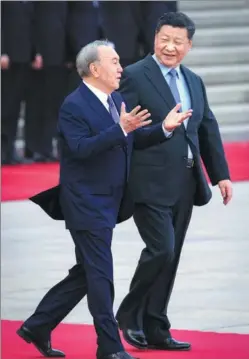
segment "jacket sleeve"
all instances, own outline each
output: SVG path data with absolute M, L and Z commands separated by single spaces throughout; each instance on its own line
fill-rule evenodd
M 224 150 L 218 125 L 217 121 L 214 115 L 209 106 L 207 97 L 205 87 L 201 79 L 201 83 L 204 99 L 204 113 L 202 121 L 198 131 L 200 150 L 201 156 L 213 186 L 215 185 L 221 180 L 230 179 L 229 171 L 227 162 L 225 156 Z
M 93 135 L 89 126 L 82 116 L 76 104 L 68 102 L 63 104 L 60 110 L 58 127 L 59 133 L 63 138 L 74 157 L 81 159 L 88 159 L 114 147 L 120 144 L 125 144 L 126 139 L 120 126 L 117 123 L 98 134 Z

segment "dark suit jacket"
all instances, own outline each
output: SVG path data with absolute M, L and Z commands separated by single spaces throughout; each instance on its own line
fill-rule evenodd
M 60 138 L 60 186 L 49 190 L 30 199 L 42 207 L 54 219 L 65 219 L 67 228 L 79 230 L 86 229 L 94 229 L 106 227 L 113 228 L 115 224 L 132 216 L 133 212 L 132 202 L 129 196 L 125 196 L 127 180 L 129 175 L 130 160 L 133 147 L 141 149 L 166 140 L 163 132 L 161 122 L 154 126 L 135 131 L 126 137 L 119 124 L 115 124 L 110 114 L 95 95 L 82 83 L 77 89 L 66 98 L 60 110 L 58 126 Z M 118 92 L 113 92 L 112 97 L 118 110 L 121 108 L 122 98 Z
M 180 67 L 186 80 L 190 94 L 193 112 L 186 130 L 183 124 L 175 130 L 173 136 L 165 142 L 144 150 L 134 151 L 131 167 L 130 186 L 136 202 L 153 203 L 167 205 L 173 205 L 179 196 L 184 184 L 182 179 L 185 163 L 184 159 L 187 155 L 187 144 L 191 147 L 196 165 L 194 169 L 197 183 L 197 188 L 195 198 L 195 205 L 204 205 L 211 199 L 211 193 L 202 169 L 201 160 L 203 160 L 212 183 L 214 186 L 220 180 L 229 178 L 229 172 L 216 119 L 209 107 L 204 85 L 200 77 L 184 66 Z M 144 59 L 127 67 L 123 74 L 120 91 L 130 108 L 140 104 L 143 108 L 147 108 L 152 115 L 153 124 L 160 123 L 175 105 L 175 101 L 168 85 L 153 57 L 149 55 Z
M 9 56 L 12 63 L 27 64 L 31 62 L 34 56 L 33 21 L 33 2 L 31 1 L 26 2 L 18 1 L 1 1 L 1 53 Z
M 92 1 L 68 1 L 67 31 L 66 35 L 67 43 L 67 61 L 71 61 L 75 63 L 76 56 L 83 46 L 99 38 L 99 33 L 98 16 L 97 9 L 93 5 Z
M 34 1 L 35 23 L 35 34 L 34 34 L 37 51 L 42 55 L 43 59 L 44 66 L 59 66 L 64 64 L 66 60 L 66 30 L 67 24 L 68 6 L 67 1 Z

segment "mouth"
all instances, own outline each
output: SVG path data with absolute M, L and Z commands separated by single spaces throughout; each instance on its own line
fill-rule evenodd
M 174 58 L 176 56 L 172 54 L 165 54 L 163 55 L 169 58 Z

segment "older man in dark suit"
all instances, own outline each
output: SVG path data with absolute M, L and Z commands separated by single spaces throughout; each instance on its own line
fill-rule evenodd
M 192 107 L 193 115 L 178 127 L 167 128 L 173 136 L 167 141 L 142 151 L 134 151 L 130 177 L 130 186 L 133 193 L 135 204 L 134 219 L 139 232 L 145 244 L 136 271 L 132 280 L 129 293 L 122 302 L 117 314 L 117 319 L 127 341 L 138 348 L 151 348 L 167 350 L 190 350 L 190 344 L 172 339 L 170 332 L 170 322 L 167 315 L 167 310 L 185 236 L 191 217 L 193 205 L 202 206 L 209 202 L 211 193 L 202 169 L 201 158 L 204 163 L 213 186 L 218 184 L 225 206 L 232 198 L 232 187 L 229 177 L 229 172 L 216 119 L 209 106 L 203 81 L 199 76 L 180 63 L 191 48 L 195 25 L 189 17 L 179 12 L 165 13 L 159 20 L 156 29 L 153 54 L 125 69 L 121 83 L 121 92 L 128 105 L 133 107 L 139 105 L 149 110 L 154 124 L 160 123 L 164 117 L 179 101 L 183 112 Z
M 145 129 L 139 128 L 151 123 L 150 115 L 146 109 L 140 111 L 140 106 L 135 107 L 131 112 L 127 113 L 121 95 L 114 91 L 118 89 L 122 71 L 118 55 L 109 42 L 103 41 L 95 41 L 82 49 L 77 58 L 77 69 L 83 81 L 77 89 L 66 98 L 60 110 L 58 127 L 59 131 L 61 152 L 60 161 L 60 180 L 59 197 L 62 213 L 75 245 L 77 264 L 69 271 L 69 275 L 49 291 L 40 303 L 32 316 L 28 318 L 17 332 L 26 342 L 32 342 L 46 357 L 65 356 L 62 352 L 51 348 L 50 333 L 87 293 L 89 309 L 93 317 L 98 340 L 97 359 L 132 359 L 130 355 L 125 352 L 119 336 L 118 327 L 113 312 L 114 289 L 113 284 L 113 269 L 111 247 L 112 233 L 116 223 L 127 181 L 131 154 L 133 147 L 142 148 L 164 141 L 167 136 L 167 127 L 173 123 L 178 124 L 191 115 L 191 111 L 177 113 L 177 106 L 169 113 L 163 122 Z

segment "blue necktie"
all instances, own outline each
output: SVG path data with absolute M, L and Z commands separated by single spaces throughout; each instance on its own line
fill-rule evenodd
M 117 111 L 116 107 L 111 96 L 108 96 L 107 102 L 109 106 L 109 111 L 112 117 L 114 122 L 117 123 L 119 123 L 120 120 L 119 115 Z
M 179 92 L 177 86 L 176 78 L 178 75 L 177 71 L 175 69 L 171 69 L 169 72 L 170 77 L 171 76 L 169 84 L 169 86 L 176 102 L 176 104 L 181 103 L 181 100 Z

